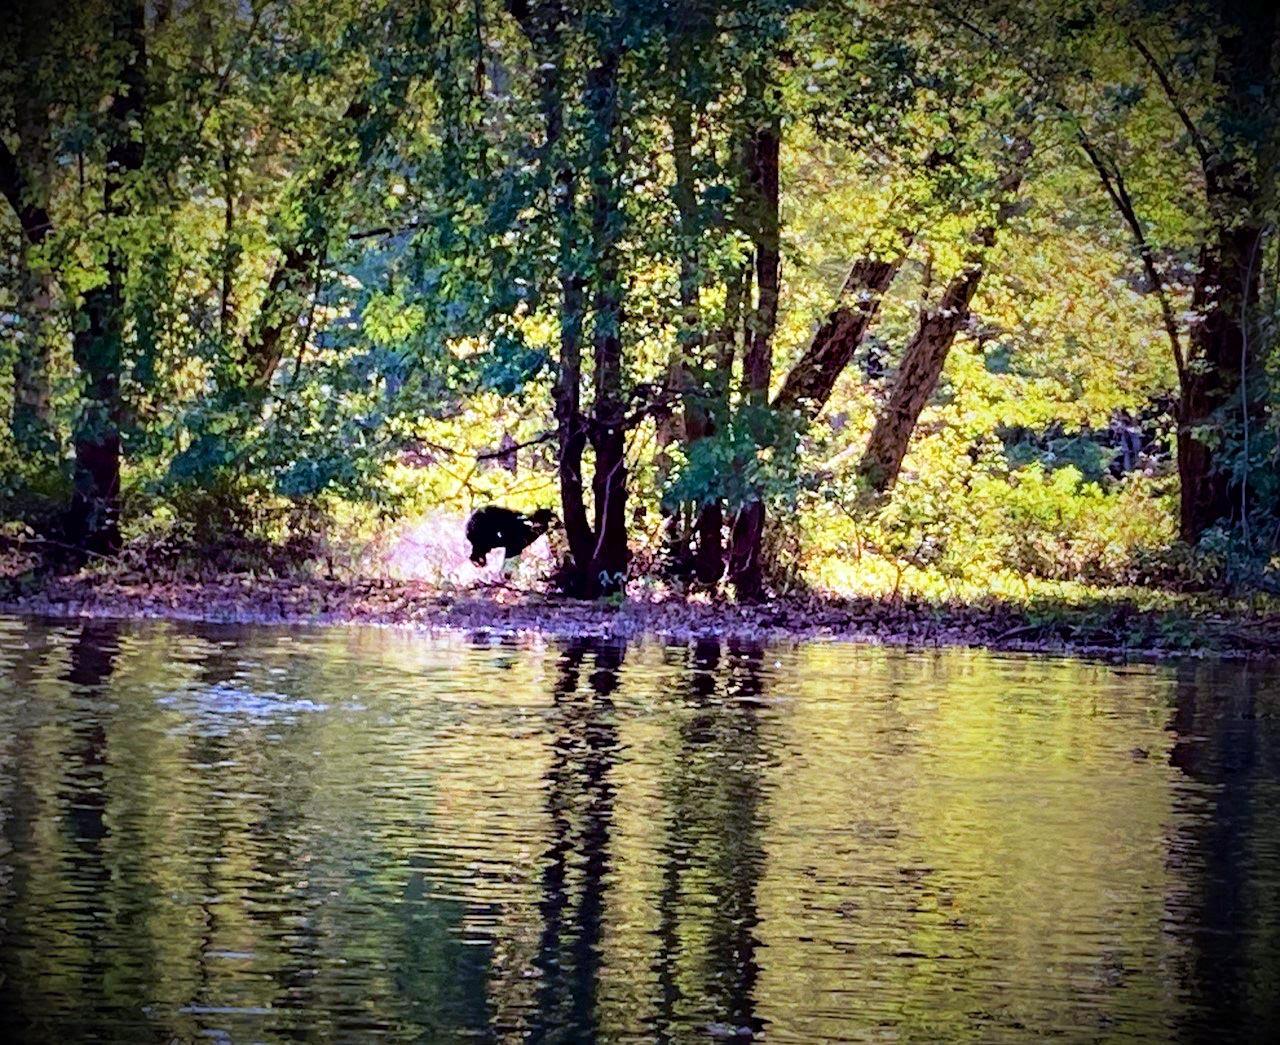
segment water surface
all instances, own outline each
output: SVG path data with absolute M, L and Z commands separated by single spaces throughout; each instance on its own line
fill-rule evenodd
M 9 1040 L 666 1041 L 1263 1040 L 1280 1003 L 1280 678 L 1272 671 L 1200 664 L 1161 669 L 953 651 L 921 653 L 830 644 L 777 647 L 440 640 L 372 629 L 220 628 L 169 624 L 39 623 L 0 618 L 0 1016 Z

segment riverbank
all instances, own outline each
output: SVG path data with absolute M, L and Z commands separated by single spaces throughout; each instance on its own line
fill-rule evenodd
M 103 575 L 80 575 L 52 579 L 34 591 L 0 597 L 0 613 L 63 617 L 161 618 L 203 622 L 391 626 L 426 631 L 458 631 L 499 636 L 543 635 L 550 637 L 650 638 L 683 641 L 711 638 L 746 641 L 831 640 L 920 647 L 963 646 L 1015 651 L 1154 658 L 1207 655 L 1250 659 L 1280 657 L 1280 611 L 1150 592 L 1151 598 L 1115 595 L 968 604 L 828 596 L 780 600 L 753 607 L 678 598 L 630 599 L 618 605 L 582 602 L 501 587 L 467 592 L 445 592 L 424 582 L 375 580 L 347 581 L 279 579 L 230 575 L 207 581 L 146 582 Z

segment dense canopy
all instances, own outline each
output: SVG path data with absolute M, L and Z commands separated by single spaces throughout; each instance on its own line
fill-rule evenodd
M 555 582 L 574 595 L 610 594 L 636 582 L 731 590 L 746 601 L 794 583 L 842 588 L 1022 583 L 1268 584 L 1280 534 L 1280 240 L 1276 227 L 1277 14 L 1269 0 L 807 0 L 77 0 L 55 6 L 24 0 L 0 41 L 0 406 L 0 514 L 9 546 L 75 565 L 127 552 L 232 565 L 328 560 L 368 567 L 355 548 L 404 518 L 458 516 L 486 503 L 553 508 L 563 522 Z

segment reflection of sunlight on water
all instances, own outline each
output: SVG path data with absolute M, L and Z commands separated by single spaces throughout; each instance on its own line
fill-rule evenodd
M 402 520 L 394 526 L 372 557 L 371 571 L 398 580 L 423 580 L 442 585 L 467 587 L 482 581 L 491 581 L 500 577 L 501 551 L 491 552 L 487 566 L 480 569 L 469 561 L 470 547 L 465 536 L 465 517 L 460 514 L 437 512 Z M 549 573 L 553 565 L 553 555 L 547 538 L 540 538 L 518 558 L 511 579 L 518 583 L 531 581 Z
M 291 722 L 299 715 L 327 710 L 328 705 L 302 697 L 293 697 L 279 692 L 257 691 L 230 683 L 218 683 L 201 689 L 170 694 L 157 699 L 157 704 L 175 709 L 199 723 L 206 734 L 213 735 L 225 732 L 246 720 Z
M 1126 668 L 1051 658 L 873 649 L 843 644 L 657 643 L 431 638 L 381 629 L 0 622 L 0 1019 L 14 1040 L 290 1040 L 320 1026 L 338 1040 L 772 1041 L 1266 1040 L 1280 981 L 1280 830 L 1280 686 L 1273 670 L 1218 664 Z

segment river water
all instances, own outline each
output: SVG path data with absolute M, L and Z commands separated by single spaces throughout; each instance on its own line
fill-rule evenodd
M 913 652 L 821 643 L 774 647 L 432 639 L 376 629 L 232 628 L 177 624 L 0 621 L 0 1018 L 9 1041 L 211 1041 L 711 1041 L 1267 1040 L 1280 1013 L 1280 675 L 1228 665 L 1128 666 L 961 651 Z

